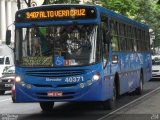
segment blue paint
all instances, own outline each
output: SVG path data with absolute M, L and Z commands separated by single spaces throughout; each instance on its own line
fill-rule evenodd
M 110 50 L 109 55 L 108 62 L 105 68 L 103 68 L 103 64 L 101 59 L 98 63 L 84 66 L 80 66 L 64 67 L 64 56 L 53 56 L 52 60 L 56 67 L 44 68 L 31 68 L 16 66 L 16 75 L 22 76 L 21 77 L 26 86 L 28 84 L 32 85 L 32 88 L 30 89 L 16 82 L 16 98 L 17 102 L 29 102 L 52 101 L 103 101 L 108 99 L 113 96 L 112 88 L 115 80 L 115 74 L 118 73 L 119 77 L 120 90 L 120 94 L 128 92 L 138 87 L 138 85 L 140 74 L 140 69 L 143 68 L 144 72 L 144 80 L 147 81 L 151 78 L 151 57 L 149 52 L 144 52 L 140 53 L 136 52 L 123 52 L 125 51 L 117 52 L 113 52 L 111 47 L 108 49 Z M 113 18 L 126 23 L 140 27 L 148 31 L 148 26 L 137 22 L 127 18 L 114 12 L 96 5 L 77 5 L 78 6 L 94 7 L 97 11 L 97 18 L 92 20 L 91 19 L 79 20 L 70 20 L 64 21 L 66 20 L 56 21 L 45 21 L 21 23 L 15 23 L 16 28 L 29 27 L 35 24 L 39 26 L 54 25 L 70 25 L 76 22 L 76 24 L 93 24 L 100 25 L 100 13 L 106 14 L 109 18 L 109 19 Z M 47 96 L 47 91 L 62 91 L 63 95 L 61 99 L 51 98 Z M 66 83 L 65 80 L 69 77 L 83 77 L 83 81 L 72 83 Z M 112 61 L 112 55 L 118 55 L 118 63 L 113 65 Z M 94 82 L 92 79 L 93 75 L 98 73 L 100 74 L 100 80 Z M 84 83 L 85 88 L 80 88 L 80 83 Z M 92 84 L 93 85 L 88 85 L 88 80 L 92 80 Z M 29 8 L 24 10 L 24 11 L 32 9 L 36 8 Z M 69 5 L 75 7 L 76 5 Z M 42 6 L 43 8 L 47 6 Z M 42 7 L 37 7 L 39 9 Z
M 62 56 L 54 56 L 54 64 L 57 66 L 64 66 L 64 57 Z

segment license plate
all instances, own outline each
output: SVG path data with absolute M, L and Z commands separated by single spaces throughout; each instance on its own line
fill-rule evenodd
M 63 95 L 62 91 L 49 91 L 47 94 L 48 96 L 53 97 L 58 97 Z
M 12 84 L 5 84 L 5 87 L 12 87 L 14 85 Z

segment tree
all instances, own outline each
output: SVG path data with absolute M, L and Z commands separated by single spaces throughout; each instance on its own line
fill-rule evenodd
M 20 4 L 20 0 L 17 0 L 17 5 L 18 9 L 21 9 Z
M 137 6 L 137 1 L 135 0 L 101 0 L 102 6 L 109 9 L 121 14 L 129 17 L 134 16 L 137 11 L 138 7 Z
M 153 45 L 151 46 L 155 47 L 159 47 L 160 45 L 160 20 L 159 22 L 160 16 L 160 8 L 158 4 L 157 6 L 157 1 L 155 0 L 137 0 L 138 2 L 139 8 L 137 14 L 135 14 L 135 20 L 142 22 L 149 25 L 150 29 L 154 30 L 150 33 L 151 37 L 152 35 L 156 36 L 154 38 Z
M 101 4 L 101 0 L 91 0 L 86 2 L 84 3 L 86 4 Z
M 60 4 L 65 3 L 63 4 L 72 3 L 77 3 L 77 4 L 81 1 L 79 0 L 45 0 L 43 4 L 43 5 L 48 4 Z M 26 3 L 27 7 L 31 7 L 31 0 L 22 0 Z M 17 4 L 19 10 L 20 8 L 20 0 L 17 0 Z
M 79 0 L 45 0 L 44 4 L 60 4 L 65 3 L 63 4 L 67 3 L 65 4 L 70 3 L 79 3 L 81 1 Z
M 150 34 L 155 36 L 154 43 L 154 47 L 156 47 L 160 46 L 160 14 L 160 5 L 156 3 L 160 3 L 160 0 L 101 0 L 102 2 L 102 6 L 114 11 L 121 14 L 133 19 L 140 22 L 148 25 L 152 31 Z
M 26 2 L 27 7 L 31 7 L 31 0 L 24 0 L 25 4 Z
M 31 7 L 31 0 L 23 0 L 26 4 L 28 6 L 26 7 Z M 21 9 L 21 2 L 22 0 L 17 0 L 17 5 L 18 9 Z

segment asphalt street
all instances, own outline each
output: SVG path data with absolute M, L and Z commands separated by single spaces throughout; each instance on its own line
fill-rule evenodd
M 15 120 L 66 120 L 95 120 L 102 119 L 106 120 L 105 116 L 118 109 L 133 101 L 154 90 L 160 86 L 160 81 L 151 81 L 144 85 L 144 92 L 142 96 L 138 96 L 133 94 L 128 94 L 122 95 L 116 104 L 116 108 L 113 110 L 103 110 L 102 104 L 98 103 L 85 102 L 79 103 L 67 103 L 57 102 L 56 101 L 55 106 L 53 111 L 49 113 L 43 113 L 38 103 L 13 103 L 11 99 L 11 97 L 9 93 L 0 96 L 0 118 L 15 118 Z M 139 113 L 139 115 L 143 114 L 147 114 L 151 117 L 154 112 L 155 107 L 156 109 L 155 114 L 160 112 L 160 104 L 158 107 L 158 101 L 154 102 L 152 99 L 156 100 L 156 99 L 160 100 L 160 93 L 157 93 L 151 97 L 147 98 L 133 106 L 126 107 L 125 109 L 119 111 L 115 114 L 120 114 L 122 115 L 126 113 L 132 117 L 132 114 L 136 114 L 135 115 Z M 146 112 L 142 112 L 146 110 L 148 111 Z

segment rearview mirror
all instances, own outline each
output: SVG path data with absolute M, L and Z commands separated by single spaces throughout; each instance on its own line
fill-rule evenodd
M 6 45 L 10 45 L 11 41 L 11 30 L 7 30 L 6 33 Z

